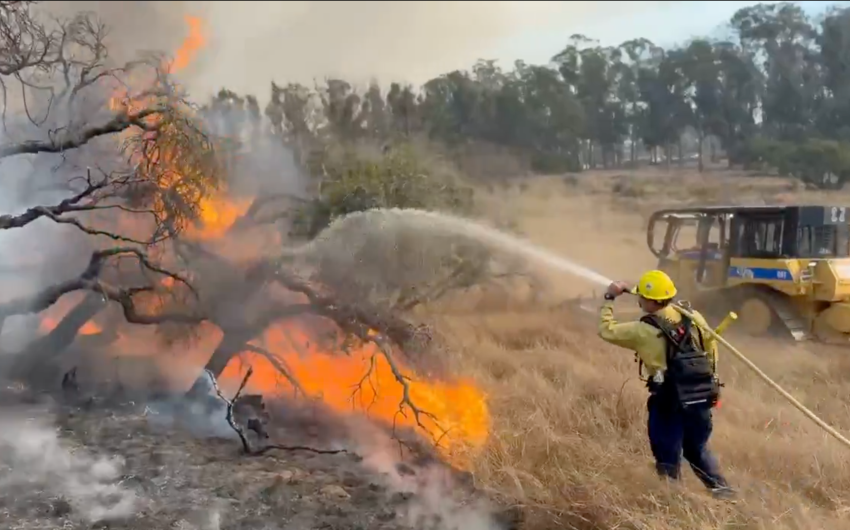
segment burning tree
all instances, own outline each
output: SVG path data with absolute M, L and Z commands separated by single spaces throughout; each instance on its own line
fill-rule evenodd
M 80 290 L 91 293 L 48 334 L 34 342 L 19 356 L 18 371 L 26 373 L 63 349 L 107 300 L 119 304 L 127 322 L 148 325 L 169 321 L 199 321 L 192 313 L 146 314 L 135 301 L 141 294 L 155 291 L 164 278 L 189 286 L 184 276 L 166 269 L 159 260 L 163 242 L 179 233 L 198 213 L 200 202 L 217 184 L 219 173 L 211 142 L 192 116 L 192 108 L 168 77 L 168 65 L 153 57 L 119 66 L 112 65 L 104 42 L 105 27 L 90 15 L 81 14 L 68 20 L 41 21 L 29 1 L 0 2 L 0 83 L 3 95 L 3 138 L 0 155 L 7 174 L 20 171 L 22 158 L 32 167 L 11 207 L 25 209 L 21 214 L 0 216 L 0 227 L 5 230 L 22 229 L 43 219 L 65 229 L 60 235 L 73 245 L 63 245 L 63 271 L 33 292 L 7 299 L 0 307 L 0 326 L 11 316 L 41 312 L 56 303 L 65 294 Z M 73 262 L 82 259 L 88 261 L 70 276 L 67 271 Z M 129 87 L 146 78 L 144 88 L 136 94 Z M 173 156 L 179 151 L 193 154 L 190 160 Z
M 181 52 L 173 62 L 154 56 L 119 66 L 111 65 L 104 42 L 105 28 L 90 15 L 79 15 L 69 20 L 41 22 L 33 12 L 32 2 L 0 2 L 0 74 L 10 126 L 4 125 L 0 156 L 8 171 L 13 161 L 27 159 L 33 167 L 16 207 L 24 212 L 0 217 L 0 227 L 7 230 L 62 229 L 63 266 L 47 267 L 44 281 L 26 283 L 23 294 L 8 297 L 0 306 L 0 325 L 15 315 L 42 313 L 42 333 L 16 354 L 12 374 L 35 381 L 45 374 L 58 375 L 49 369 L 81 335 L 109 336 L 98 347 L 120 351 L 128 323 L 156 329 L 159 339 L 205 334 L 216 342 L 203 367 L 196 365 L 190 397 L 206 390 L 206 375 L 239 383 L 239 360 L 254 364 L 253 383 L 259 390 L 277 392 L 278 382 L 300 395 L 322 400 L 338 412 L 350 407 L 354 398 L 389 422 L 426 429 L 436 441 L 456 434 L 480 444 L 486 436 L 486 409 L 481 394 L 469 383 L 435 384 L 412 380 L 397 354 L 413 353 L 428 343 L 429 335 L 384 307 L 341 292 L 333 274 L 312 274 L 294 262 L 280 260 L 281 232 L 268 223 L 291 207 L 291 197 L 267 193 L 241 199 L 228 193 L 233 150 L 209 132 L 203 119 L 170 75 L 186 62 Z M 86 293 L 71 306 L 66 294 Z M 186 42 L 197 47 L 200 39 L 194 32 Z M 258 115 L 258 104 L 248 102 L 253 115 Z

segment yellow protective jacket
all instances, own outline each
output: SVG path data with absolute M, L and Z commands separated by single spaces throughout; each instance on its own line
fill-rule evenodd
M 648 377 L 652 377 L 657 373 L 666 369 L 666 339 L 658 329 L 644 322 L 634 321 L 619 323 L 615 321 L 613 311 L 613 301 L 605 300 L 600 309 L 598 333 L 600 338 L 609 343 L 629 349 L 635 352 L 646 368 Z M 703 330 L 702 335 L 703 346 L 713 366 L 716 374 L 718 355 L 718 347 L 716 339 Z M 672 307 L 668 306 L 655 313 L 661 317 L 673 323 L 681 322 L 682 315 Z M 695 317 L 693 324 L 704 330 L 711 328 L 702 315 L 696 311 L 691 310 Z

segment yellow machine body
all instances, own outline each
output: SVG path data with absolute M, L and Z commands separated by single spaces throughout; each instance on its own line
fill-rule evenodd
M 676 283 L 680 297 L 724 311 L 738 312 L 741 324 L 735 326 L 757 336 L 780 330 L 797 340 L 814 338 L 828 342 L 850 343 L 850 223 L 849 208 L 826 206 L 736 206 L 674 209 L 656 212 L 650 219 L 647 236 L 648 247 L 659 259 L 659 268 L 668 273 Z M 658 228 L 666 223 L 663 236 Z

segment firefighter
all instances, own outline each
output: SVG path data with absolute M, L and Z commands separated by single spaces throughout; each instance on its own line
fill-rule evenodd
M 717 461 L 708 448 L 712 427 L 712 410 L 718 401 L 720 384 L 716 376 L 717 342 L 712 336 L 704 332 L 708 325 L 703 317 L 694 310 L 694 322 L 685 317 L 670 305 L 677 292 L 672 279 L 662 271 L 654 270 L 644 273 L 633 290 L 623 281 L 612 282 L 606 292 L 600 309 L 599 335 L 604 341 L 635 351 L 641 374 L 645 365 L 647 372 L 646 384 L 650 394 L 647 401 L 648 417 L 648 436 L 659 476 L 679 480 L 681 456 L 685 458 L 701 481 L 717 498 L 730 499 L 735 494 L 721 473 Z M 626 291 L 638 296 L 639 304 L 644 314 L 639 321 L 619 323 L 613 317 L 614 300 Z

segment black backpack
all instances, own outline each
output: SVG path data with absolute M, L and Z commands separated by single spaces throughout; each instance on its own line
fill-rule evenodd
M 667 342 L 666 361 L 667 368 L 664 374 L 664 380 L 661 384 L 649 382 L 650 390 L 674 400 L 677 404 L 684 408 L 697 405 L 715 406 L 719 398 L 720 385 L 715 375 L 715 367 L 704 351 L 702 332 L 697 325 L 698 340 L 694 338 L 692 321 L 683 315 L 680 323 L 674 324 L 653 314 L 643 316 L 640 320 L 660 330 Z

